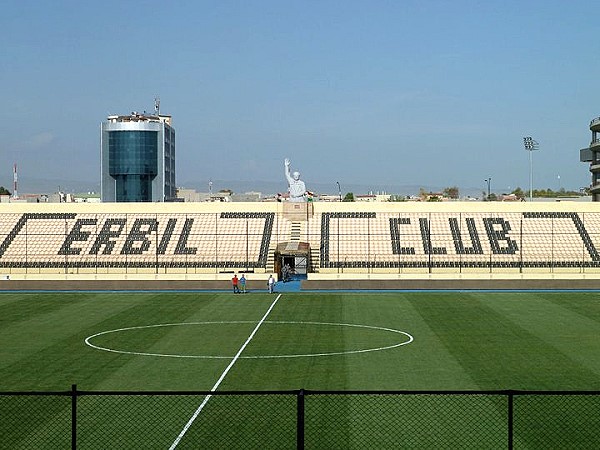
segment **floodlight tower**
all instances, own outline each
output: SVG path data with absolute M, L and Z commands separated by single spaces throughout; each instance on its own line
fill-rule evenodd
M 529 136 L 523 138 L 524 146 L 525 150 L 529 151 L 530 175 L 530 201 L 532 201 L 533 183 L 533 171 L 532 156 L 532 152 L 539 149 L 539 143 Z
M 18 179 L 17 168 L 17 163 L 14 163 L 13 170 L 13 197 L 14 199 L 18 199 L 17 183 Z

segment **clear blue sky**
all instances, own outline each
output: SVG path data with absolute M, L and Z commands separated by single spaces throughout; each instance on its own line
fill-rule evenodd
M 486 189 L 484 179 L 491 176 L 493 192 L 529 186 L 529 161 L 521 137 L 531 135 L 541 144 L 534 156 L 534 188 L 575 189 L 590 184 L 589 166 L 579 162 L 579 149 L 590 144 L 589 120 L 600 115 L 600 67 L 597 7 L 590 1 L 325 1 L 78 1 L 3 1 L 0 16 L 0 82 L 2 89 L 0 119 L 0 185 L 12 186 L 12 162 L 19 163 L 20 191 L 28 192 L 26 183 L 37 178 L 83 180 L 99 184 L 99 126 L 106 116 L 153 109 L 154 96 L 161 97 L 161 112 L 172 115 L 177 133 L 178 185 L 210 179 L 284 182 L 283 159 L 287 156 L 310 188 L 310 183 L 342 183 L 416 185 Z

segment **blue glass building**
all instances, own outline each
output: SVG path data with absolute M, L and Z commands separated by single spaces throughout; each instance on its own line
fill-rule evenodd
M 176 197 L 175 168 L 175 131 L 171 124 L 171 116 L 157 114 L 151 115 L 134 112 L 127 116 L 109 116 L 101 126 L 101 202 L 151 202 L 174 201 Z

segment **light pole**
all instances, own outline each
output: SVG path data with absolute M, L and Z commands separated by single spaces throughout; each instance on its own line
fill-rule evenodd
M 342 196 L 341 189 L 339 181 L 336 181 L 336 183 L 338 187 L 339 200 L 341 203 L 342 199 Z
M 537 141 L 533 140 L 531 136 L 523 138 L 524 146 L 525 150 L 529 151 L 530 175 L 530 201 L 532 201 L 533 183 L 533 173 L 532 156 L 532 152 L 539 149 L 539 145 Z
M 491 177 L 488 178 L 483 181 L 487 182 L 487 201 L 490 201 L 491 189 Z

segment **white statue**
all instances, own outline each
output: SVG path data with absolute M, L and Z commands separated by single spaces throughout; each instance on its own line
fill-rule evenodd
M 288 189 L 289 193 L 289 201 L 294 202 L 307 202 L 307 196 L 305 184 L 304 182 L 300 180 L 300 174 L 297 170 L 290 174 L 290 161 L 287 157 L 284 161 L 285 170 L 285 174 L 289 185 Z

